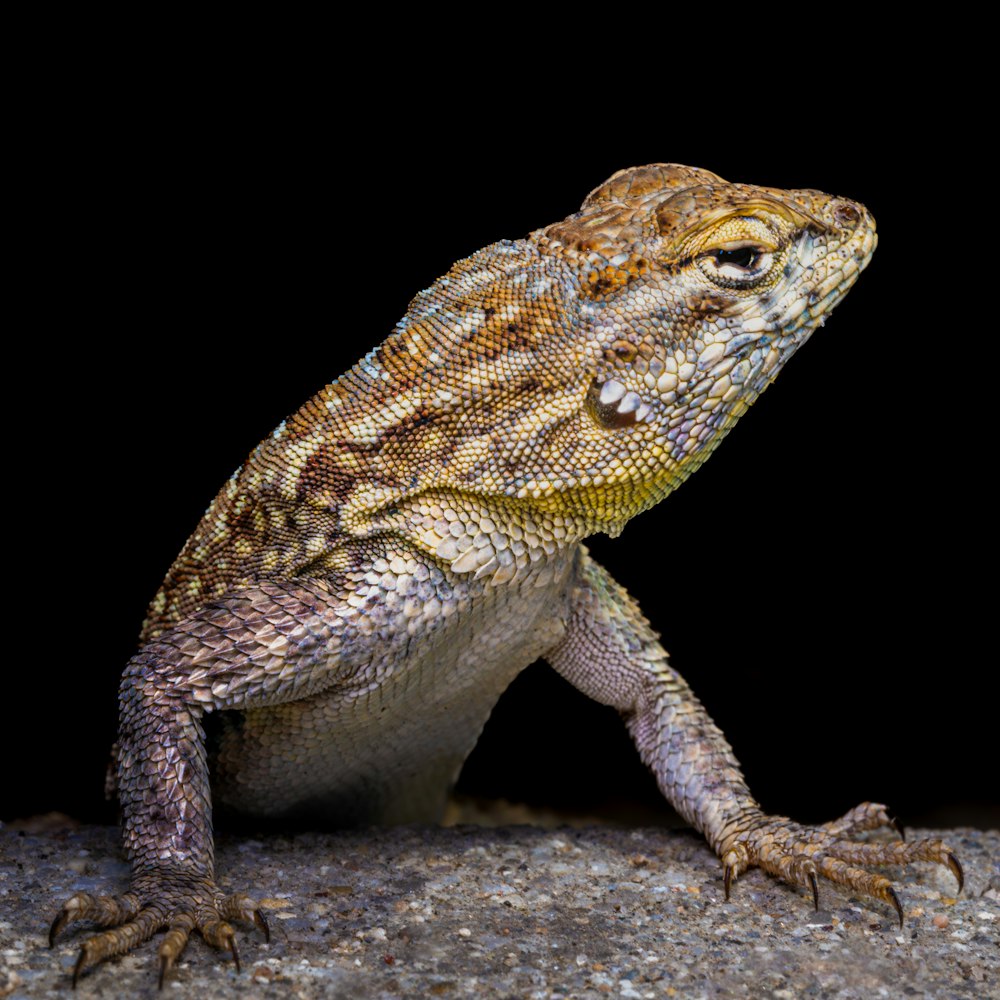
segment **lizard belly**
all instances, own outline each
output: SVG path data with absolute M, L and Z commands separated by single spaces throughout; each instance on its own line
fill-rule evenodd
M 220 735 L 212 764 L 214 797 L 222 809 L 260 818 L 295 818 L 337 826 L 439 820 L 449 791 L 499 697 L 520 671 L 556 645 L 564 635 L 571 557 L 543 567 L 544 582 L 538 573 L 529 575 L 520 586 L 494 588 L 486 581 L 462 581 L 455 586 L 456 609 L 431 642 L 410 643 L 405 632 L 379 650 L 346 691 L 342 686 L 282 705 L 220 714 Z

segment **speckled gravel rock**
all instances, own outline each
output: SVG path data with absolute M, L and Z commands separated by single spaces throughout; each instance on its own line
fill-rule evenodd
M 808 894 L 781 885 L 759 872 L 747 873 L 725 904 L 719 864 L 699 836 L 663 830 L 407 827 L 338 834 L 219 839 L 218 868 L 222 887 L 255 891 L 266 908 L 272 932 L 269 945 L 251 928 L 240 933 L 243 972 L 237 975 L 230 960 L 193 939 L 160 996 L 265 997 L 685 997 L 863 998 L 882 997 L 1000 997 L 1000 835 L 966 829 L 913 834 L 946 837 L 964 864 L 968 883 L 961 897 L 947 869 L 919 864 L 896 876 L 907 924 L 901 932 L 891 907 L 853 897 L 832 886 L 822 886 L 821 912 L 814 912 Z M 128 872 L 113 829 L 63 827 L 42 832 L 0 829 L 0 997 L 66 997 L 84 927 L 70 927 L 49 951 L 45 933 L 58 904 L 75 890 L 124 889 Z M 155 943 L 92 970 L 80 981 L 77 996 L 157 996 Z

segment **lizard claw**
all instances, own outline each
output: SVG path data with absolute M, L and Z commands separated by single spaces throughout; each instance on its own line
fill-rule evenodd
M 737 843 L 721 857 L 724 868 L 724 879 L 725 897 L 727 901 L 730 899 L 731 887 L 741 873 L 745 872 L 750 865 L 750 859 L 744 844 Z
M 819 890 L 817 877 L 814 871 L 808 872 L 808 877 L 812 890 L 814 902 L 814 908 L 818 913 L 819 909 Z
M 964 872 L 960 863 L 955 855 L 949 851 L 946 855 L 945 861 L 947 865 L 952 872 L 958 884 L 958 893 L 961 893 L 964 887 Z
M 235 934 L 229 936 L 229 946 L 233 959 L 237 974 L 241 972 L 241 967 Z
M 891 886 L 887 886 L 885 890 L 895 908 L 898 915 L 900 929 L 903 929 L 904 919 L 904 914 L 903 909 L 897 895 Z
M 79 977 L 85 966 L 87 951 L 86 946 L 82 946 L 80 952 L 74 967 L 72 981 L 72 987 L 75 991 Z
M 164 978 L 182 953 L 188 941 L 191 931 L 195 925 L 193 917 L 189 914 L 179 914 L 169 928 L 159 949 L 160 964 L 159 977 L 159 988 L 162 989 Z
M 50 948 L 54 947 L 55 939 L 69 920 L 69 916 L 65 907 L 63 907 L 53 920 L 49 932 L 48 939 Z
M 158 989 L 162 991 L 164 984 L 165 977 L 174 962 L 168 955 L 160 953 L 160 965 L 158 979 Z

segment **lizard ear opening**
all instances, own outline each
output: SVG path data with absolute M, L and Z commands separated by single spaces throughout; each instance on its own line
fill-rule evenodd
M 651 407 L 636 393 L 627 389 L 622 383 L 614 379 L 610 379 L 603 381 L 595 380 L 588 391 L 587 408 L 593 418 L 598 425 L 607 429 L 618 429 L 632 426 L 645 420 L 651 412 Z

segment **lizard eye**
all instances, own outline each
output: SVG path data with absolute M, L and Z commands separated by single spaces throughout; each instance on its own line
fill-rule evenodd
M 760 260 L 762 253 L 758 248 L 748 246 L 732 249 L 721 249 L 714 252 L 716 265 L 721 266 L 725 264 L 730 264 L 745 271 L 755 267 Z
M 768 275 L 772 269 L 773 255 L 769 248 L 750 242 L 741 242 L 715 247 L 699 255 L 698 262 L 702 270 L 713 282 L 728 287 L 752 286 Z

